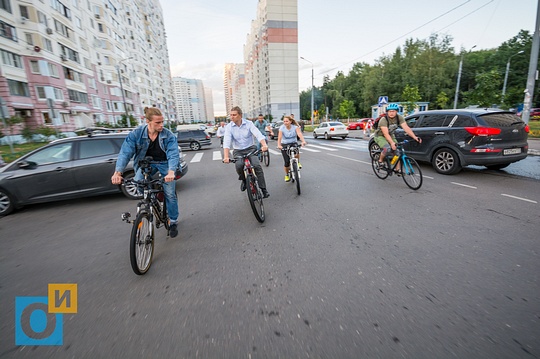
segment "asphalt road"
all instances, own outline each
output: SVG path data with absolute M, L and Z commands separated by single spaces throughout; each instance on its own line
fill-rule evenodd
M 185 151 L 190 173 L 177 184 L 181 213 L 180 236 L 166 240 L 164 230 L 158 230 L 154 263 L 146 276 L 137 276 L 131 271 L 128 254 L 130 226 L 120 221 L 120 212 L 134 210 L 135 203 L 119 195 L 31 206 L 0 220 L 0 358 L 443 358 L 540 358 L 540 244 L 538 240 L 540 181 L 497 171 L 467 170 L 456 176 L 442 176 L 423 165 L 424 183 L 420 191 L 409 190 L 400 178 L 392 177 L 382 182 L 373 175 L 363 141 L 312 141 L 302 153 L 302 196 L 296 196 L 293 185 L 283 182 L 282 160 L 276 153 L 265 172 L 271 197 L 265 201 L 267 221 L 259 225 L 251 212 L 246 195 L 240 192 L 233 166 L 220 163 L 218 145 L 196 152 Z M 78 283 L 78 313 L 63 315 L 63 346 L 15 346 L 15 298 L 19 296 L 46 296 L 48 283 Z

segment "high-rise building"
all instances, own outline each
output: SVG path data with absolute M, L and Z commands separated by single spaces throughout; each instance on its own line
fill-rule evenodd
M 237 83 L 245 81 L 245 94 L 242 99 L 244 105 L 243 110 L 246 118 L 255 118 L 259 113 L 270 115 L 274 118 L 280 118 L 284 115 L 293 113 L 299 119 L 298 43 L 297 0 L 259 0 L 256 18 L 252 22 L 251 29 L 247 37 L 244 47 L 244 74 L 235 73 L 235 78 L 225 79 L 226 101 L 229 101 L 228 95 L 240 92 L 232 86 Z
M 229 63 L 225 64 L 224 81 L 224 85 L 226 105 L 226 111 L 229 112 L 232 107 L 239 106 L 243 110 L 248 107 L 247 100 L 247 90 L 245 78 L 245 65 L 242 63 Z
M 207 101 L 206 91 L 202 81 L 198 79 L 191 79 L 179 77 L 173 77 L 174 97 L 176 104 L 176 111 L 179 123 L 189 123 L 210 122 L 214 120 L 213 107 L 213 103 L 211 104 L 212 108 L 211 113 L 209 113 Z
M 100 122 L 118 123 L 123 115 L 133 115 L 138 121 L 142 120 L 144 106 L 156 106 L 163 110 L 165 116 L 175 119 L 170 70 L 162 12 L 159 0 L 109 0 L 100 2 L 75 0 L 67 2 L 57 0 L 45 1 L 32 1 L 13 0 L 0 2 L 0 48 L 2 65 L 0 72 L 0 96 L 7 105 L 8 116 L 19 116 L 25 120 L 21 127 L 54 126 L 61 130 L 71 130 Z

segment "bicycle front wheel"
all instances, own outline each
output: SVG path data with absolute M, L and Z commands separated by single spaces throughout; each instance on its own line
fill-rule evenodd
M 251 174 L 246 177 L 246 190 L 249 200 L 251 207 L 256 218 L 260 223 L 264 223 L 265 217 L 263 202 L 263 197 L 261 189 L 260 189 L 256 180 L 254 176 Z
M 372 163 L 372 168 L 376 176 L 381 179 L 385 179 L 388 177 L 389 173 L 384 163 L 379 163 L 380 153 L 381 152 L 378 152 L 373 154 Z
M 403 179 L 407 186 L 414 190 L 418 190 L 421 186 L 423 182 L 423 176 L 421 170 L 416 161 L 413 158 L 405 157 L 402 160 L 402 165 L 401 172 Z
M 270 163 L 270 155 L 269 151 L 265 151 L 267 152 L 263 152 L 263 156 L 264 164 L 268 167 Z
M 153 222 L 150 213 L 143 211 L 138 214 L 136 219 L 133 224 L 130 242 L 130 258 L 133 271 L 138 275 L 144 274 L 149 270 L 152 260 L 154 248 L 154 237 Z
M 295 183 L 296 183 L 297 193 L 299 195 L 301 194 L 300 179 L 298 168 L 298 163 L 297 161 L 293 161 L 292 166 L 292 172 Z

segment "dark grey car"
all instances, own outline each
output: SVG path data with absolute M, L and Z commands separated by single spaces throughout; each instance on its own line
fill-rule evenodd
M 485 166 L 490 169 L 502 169 L 510 164 L 521 160 L 527 157 L 528 147 L 527 139 L 529 128 L 515 113 L 494 109 L 461 109 L 457 110 L 436 110 L 419 112 L 406 117 L 406 121 L 416 135 L 422 139 L 422 144 L 412 141 L 404 145 L 408 155 L 420 161 L 430 162 L 436 171 L 442 174 L 454 174 L 459 172 L 464 166 L 473 165 Z M 408 138 L 402 128 L 395 131 L 396 140 L 401 141 Z M 372 138 L 369 145 L 370 153 L 377 147 Z
M 211 146 L 211 141 L 210 136 L 203 130 L 181 130 L 176 133 L 179 146 L 183 148 L 189 148 L 192 150 L 198 150 L 202 148 L 200 147 L 207 146 Z
M 35 150 L 0 169 L 0 216 L 9 214 L 16 208 L 29 204 L 98 195 L 122 191 L 129 198 L 139 198 L 135 189 L 129 186 L 111 184 L 111 177 L 114 171 L 117 157 L 127 133 L 112 134 L 75 137 L 57 140 Z M 124 172 L 124 178 L 132 178 L 134 173 L 131 161 Z M 182 176 L 187 172 L 187 164 L 181 156 Z

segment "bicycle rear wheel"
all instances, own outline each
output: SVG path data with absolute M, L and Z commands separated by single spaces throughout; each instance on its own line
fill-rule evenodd
M 293 180 L 295 181 L 297 190 L 297 194 L 299 195 L 301 194 L 300 179 L 298 168 L 298 163 L 297 161 L 293 161 L 292 164 L 292 170 Z
M 384 163 L 379 163 L 380 153 L 381 152 L 377 152 L 373 154 L 372 163 L 372 168 L 376 176 L 381 179 L 385 179 L 388 177 L 389 173 Z
M 414 190 L 418 190 L 421 186 L 423 182 L 423 176 L 420 168 L 415 160 L 411 158 L 407 157 L 403 157 L 402 162 L 401 172 L 403 179 L 407 186 Z
M 263 156 L 264 164 L 268 167 L 270 163 L 270 156 L 269 151 L 265 151 L 267 152 L 263 152 Z
M 265 217 L 263 202 L 263 197 L 261 189 L 260 189 L 256 180 L 252 174 L 251 174 L 246 177 L 246 186 L 247 190 L 246 190 L 249 200 L 251 207 L 256 218 L 260 223 L 264 223 Z
M 138 275 L 145 274 L 150 268 L 152 260 L 154 248 L 154 235 L 153 224 L 150 213 L 143 211 L 138 214 L 136 219 L 133 224 L 130 242 L 130 258 L 133 271 Z

